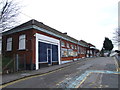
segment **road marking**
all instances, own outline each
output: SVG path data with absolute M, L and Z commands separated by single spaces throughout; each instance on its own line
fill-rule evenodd
M 119 68 L 117 60 L 116 61 L 115 57 L 112 58 L 115 60 L 116 71 L 118 72 L 119 70 Z
M 85 81 L 87 76 L 89 76 L 90 73 L 87 71 L 80 76 L 76 78 L 75 78 L 74 82 L 72 79 L 72 82 L 66 82 L 68 80 L 65 80 L 65 83 L 67 83 L 68 87 L 67 85 L 67 88 L 78 88 L 79 86 L 77 85 L 80 85 Z
M 91 86 L 97 82 L 95 82 L 93 80 L 93 82 L 88 85 Z
M 79 88 L 82 84 L 87 78 L 90 74 L 92 74 L 92 72 L 91 72 L 89 73 L 88 74 L 82 81 L 81 81 L 79 85 L 74 88 Z
M 26 80 L 33 78 L 42 76 L 50 74 L 64 69 L 68 68 L 73 65 L 76 64 L 80 64 L 80 62 L 78 63 L 79 62 L 74 62 L 76 63 L 63 67 L 59 68 L 55 70 L 45 73 L 31 76 L 25 77 L 24 78 L 13 81 L 10 82 L 3 85 L 0 85 L 0 88 L 3 88 L 16 83 Z M 79 60 L 78 59 L 78 61 L 79 61 Z
M 59 69 L 45 73 L 32 76 L 29 76 L 18 80 L 7 83 L 3 85 L 0 85 L 0 88 L 3 88 L 16 83 L 19 82 L 33 78 L 42 76 L 50 74 L 64 69 L 70 67 L 72 65 L 68 65 L 70 66 L 63 67 Z
M 37 75 L 26 77 L 15 81 L 9 82 L 11 83 L 7 83 L 5 84 L 0 86 L 0 88 L 3 88 L 16 83 L 19 82 L 29 79 L 37 77 L 46 75 L 59 71 L 69 67 L 73 65 L 73 64 L 71 65 L 69 65 L 65 67 L 60 68 L 56 70 L 45 73 Z M 101 70 L 102 71 L 95 70 L 97 71 L 89 70 L 91 71 L 86 71 L 84 74 L 86 73 L 86 76 L 85 74 L 83 78 L 82 76 L 79 84 L 77 84 L 78 86 L 74 86 L 76 87 L 80 86 L 79 87 L 83 84 L 82 83 L 87 79 L 87 75 L 88 76 L 92 73 L 107 73 L 112 74 L 110 73 L 115 74 L 120 74 L 120 72 L 109 71 Z M 81 64 L 77 62 L 76 62 L 74 64 Z M 79 79 L 79 78 L 78 77 L 78 79 Z M 73 88 L 74 88 L 75 87 L 73 87 Z
M 68 86 L 65 88 L 79 88 L 88 77 L 89 76 L 93 73 L 98 73 L 111 74 L 120 74 L 120 72 L 113 71 L 101 70 L 89 70 L 87 71 L 78 77 L 74 79 L 76 80 L 69 82 L 66 80 L 65 79 L 62 83 L 64 84 L 65 82 Z
M 96 86 L 92 87 L 95 88 L 99 88 Z
M 89 75 L 93 73 L 100 73 L 113 74 L 120 74 L 120 72 L 111 71 L 101 70 L 89 70 L 88 74 L 89 72 L 88 76 Z M 86 75 L 85 80 L 84 78 L 78 86 L 75 87 L 78 88 L 82 85 L 82 84 L 87 78 L 87 77 Z
M 57 85 L 57 86 L 61 84 L 64 80 L 64 79 L 55 85 Z

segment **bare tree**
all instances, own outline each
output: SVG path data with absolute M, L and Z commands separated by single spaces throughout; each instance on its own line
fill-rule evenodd
M 0 0 L 0 29 L 1 31 L 5 31 L 14 27 L 16 24 L 17 19 L 16 19 L 18 15 L 20 12 L 19 13 L 20 7 L 17 2 L 16 2 L 13 0 Z
M 6 31 L 16 26 L 17 24 L 18 26 L 17 19 L 18 21 L 17 16 L 18 16 L 20 12 L 19 12 L 21 7 L 19 6 L 18 2 L 15 2 L 15 0 L 0 0 L 0 54 L 1 52 L 2 37 L 2 31 Z
M 118 44 L 116 45 L 120 45 L 120 28 L 117 28 L 114 34 L 116 35 L 113 37 L 114 42 Z

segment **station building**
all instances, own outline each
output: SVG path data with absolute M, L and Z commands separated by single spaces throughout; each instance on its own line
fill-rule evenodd
M 96 56 L 95 46 L 93 45 L 93 48 L 89 48 L 92 46 L 92 44 L 88 44 L 88 43 L 82 40 L 82 41 L 77 40 L 72 37 L 68 36 L 67 33 L 63 33 L 46 25 L 41 22 L 36 21 L 36 20 L 33 19 L 16 27 L 8 31 L 2 33 L 2 53 L 3 57 L 8 57 L 14 59 L 15 64 L 17 69 L 20 69 L 21 66 L 24 65 L 24 68 L 27 69 L 40 69 L 41 66 L 59 64 L 61 64 L 74 61 L 74 60 L 78 60 L 81 58 L 83 58 L 91 56 Z M 91 52 L 91 54 L 88 53 Z M 93 51 L 90 51 L 91 50 Z

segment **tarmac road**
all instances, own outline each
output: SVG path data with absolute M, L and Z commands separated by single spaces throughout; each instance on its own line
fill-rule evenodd
M 84 60 L 75 61 L 77 62 L 69 66 L 56 70 L 55 71 L 46 73 L 47 74 L 37 75 L 29 78 L 25 78 L 12 83 L 8 83 L 8 84 L 2 87 L 7 88 L 118 88 L 118 75 L 119 75 L 117 71 L 116 62 L 113 58 L 114 57 L 100 57 L 96 58 L 90 58 L 86 60 L 82 59 Z M 110 71 L 111 72 L 106 72 L 106 71 Z M 112 84 L 111 82 L 112 80 Z

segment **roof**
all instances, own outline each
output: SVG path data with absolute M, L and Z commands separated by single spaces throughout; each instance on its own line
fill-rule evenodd
M 46 33 L 57 37 L 61 39 L 69 41 L 73 43 L 81 45 L 85 47 L 88 47 L 85 45 L 77 42 L 79 41 L 77 40 L 72 37 L 57 30 L 46 25 L 41 22 L 39 22 L 36 20 L 33 19 L 29 21 L 18 26 L 17 26 L 14 28 L 10 30 L 3 32 L 2 35 L 6 35 L 18 32 L 31 29 L 35 29 Z
M 82 44 L 83 44 L 89 47 L 87 42 L 83 40 L 78 41 Z
M 93 44 L 89 43 L 87 44 L 91 47 L 95 47 Z

